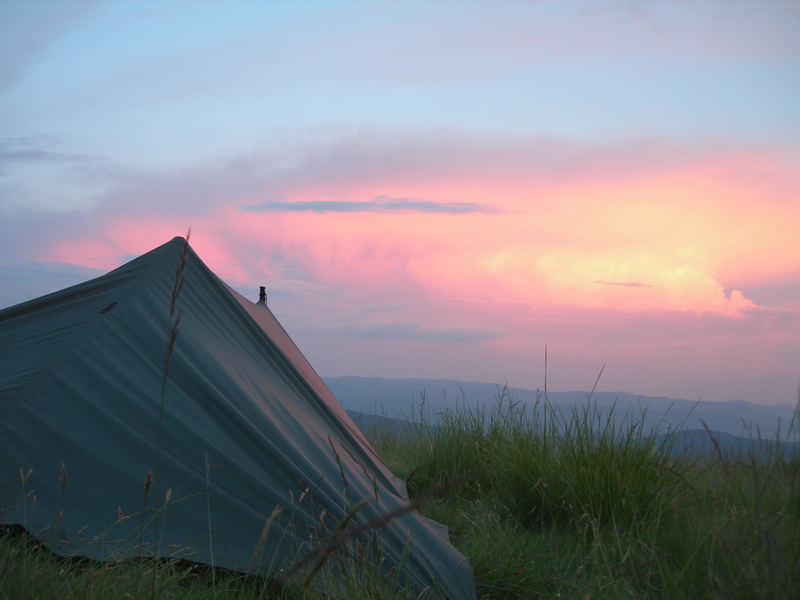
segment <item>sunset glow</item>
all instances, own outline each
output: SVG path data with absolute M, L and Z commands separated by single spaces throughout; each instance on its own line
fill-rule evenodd
M 218 275 L 248 296 L 266 283 L 276 315 L 322 375 L 459 378 L 541 386 L 545 344 L 552 357 L 548 379 L 559 389 L 585 389 L 606 362 L 602 389 L 715 400 L 790 403 L 800 377 L 800 46 L 800 10 L 793 3 L 765 2 L 754 16 L 748 3 L 652 3 L 634 10 L 609 3 L 484 4 L 338 5 L 240 5 L 229 13 L 212 5 L 99 2 L 74 10 L 12 1 L 0 8 L 0 36 L 11 40 L 0 74 L 0 214 L 0 266 L 59 263 L 108 270 L 190 229 L 192 247 Z M 53 291 L 30 285 L 30 296 Z M 2 305 L 27 299 L 8 295 Z

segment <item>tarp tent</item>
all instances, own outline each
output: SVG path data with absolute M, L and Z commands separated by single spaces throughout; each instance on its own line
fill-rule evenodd
M 158 538 L 158 556 L 176 555 L 204 563 L 215 565 L 243 571 L 257 571 L 265 565 L 284 570 L 323 538 L 321 520 L 330 531 L 360 503 L 348 527 L 358 527 L 394 511 L 402 513 L 361 539 L 377 539 L 381 564 L 400 568 L 410 587 L 457 599 L 476 597 L 471 569 L 464 557 L 450 544 L 446 528 L 412 511 L 401 511 L 409 504 L 404 484 L 384 465 L 269 310 L 240 296 L 211 272 L 181 237 L 173 240 L 99 278 L 0 311 L 0 522 L 22 525 L 55 552 L 103 559 L 138 555 L 143 514 L 145 519 L 143 552 L 150 555 Z M 176 271 L 185 260 L 175 314 L 181 314 L 166 383 L 160 429 L 161 391 Z M 163 502 L 168 488 L 172 495 L 160 521 L 163 531 L 154 538 L 151 508 Z M 158 500 L 152 486 L 146 498 L 143 487 L 147 471 L 156 472 L 161 434 Z M 283 508 L 256 552 L 266 522 L 276 505 Z M 62 462 L 66 468 L 66 486 L 60 474 Z M 212 466 L 206 483 L 206 461 Z

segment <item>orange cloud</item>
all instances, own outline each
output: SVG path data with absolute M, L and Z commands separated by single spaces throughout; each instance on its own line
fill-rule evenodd
M 151 215 L 106 217 L 101 235 L 90 239 L 64 239 L 53 244 L 48 257 L 86 265 L 109 267 L 122 256 L 140 253 L 192 227 L 194 245 L 222 277 L 248 284 L 267 279 L 296 279 L 318 284 L 365 290 L 365 294 L 392 295 L 408 287 L 442 302 L 458 298 L 485 304 L 521 303 L 543 307 L 570 307 L 624 311 L 693 311 L 735 316 L 755 305 L 740 291 L 728 289 L 729 282 L 763 282 L 800 269 L 800 245 L 796 242 L 800 208 L 796 195 L 800 180 L 789 159 L 766 153 L 689 154 L 685 157 L 640 145 L 627 152 L 591 155 L 588 151 L 570 154 L 564 146 L 545 146 L 491 158 L 482 169 L 481 152 L 465 150 L 455 156 L 465 164 L 443 164 L 440 174 L 431 166 L 415 177 L 392 152 L 386 154 L 402 166 L 394 169 L 381 165 L 361 180 L 351 164 L 346 177 L 328 166 L 329 180 L 314 178 L 305 184 L 297 176 L 281 196 L 259 191 L 265 184 L 242 185 L 247 195 L 211 205 L 199 199 L 197 213 L 182 219 L 172 213 L 160 218 L 154 200 Z M 357 212 L 348 209 L 351 202 L 361 203 Z M 214 183 L 216 198 L 223 184 Z M 194 182 L 193 194 L 204 187 Z M 238 183 L 245 175 L 234 172 Z M 529 169 L 526 160 L 539 166 Z

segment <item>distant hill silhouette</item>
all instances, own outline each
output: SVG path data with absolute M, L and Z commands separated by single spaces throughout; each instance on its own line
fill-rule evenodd
M 746 459 L 752 457 L 764 459 L 774 455 L 795 456 L 800 457 L 800 442 L 763 438 L 741 437 L 718 431 L 703 430 L 685 430 L 673 432 L 671 435 L 674 453 L 687 453 L 691 455 L 711 455 Z M 658 436 L 663 440 L 665 436 Z
M 648 429 L 656 428 L 660 431 L 705 431 L 704 423 L 710 430 L 745 439 L 800 439 L 800 424 L 795 424 L 792 438 L 788 431 L 794 412 L 794 406 L 760 405 L 740 401 L 728 402 L 700 402 L 662 397 L 651 397 L 623 392 L 602 391 L 593 393 L 591 400 L 601 414 L 606 415 L 613 409 L 616 418 L 643 421 Z M 433 421 L 442 410 L 468 407 L 487 410 L 496 405 L 501 386 L 489 383 L 431 379 L 396 379 L 344 376 L 323 378 L 326 384 L 345 409 L 367 414 L 403 420 L 412 418 L 424 400 L 424 407 Z M 568 411 L 585 406 L 590 395 L 587 391 L 548 392 L 546 397 L 551 405 L 563 411 Z M 540 405 L 544 396 L 543 391 L 510 387 L 509 391 L 514 401 L 529 411 Z
M 702 429 L 676 431 L 658 436 L 658 444 L 668 443 L 674 455 L 679 456 L 687 455 L 692 457 L 709 456 L 717 458 L 721 455 L 727 459 L 747 459 L 751 458 L 764 459 L 777 454 L 800 456 L 800 442 L 784 441 L 735 436 L 727 433 Z M 409 426 L 409 420 L 394 418 L 351 410 L 346 410 L 348 414 L 360 430 L 367 436 L 379 435 L 385 433 L 392 433 L 405 436 L 412 435 L 416 428 Z M 670 440 L 664 440 L 669 436 Z

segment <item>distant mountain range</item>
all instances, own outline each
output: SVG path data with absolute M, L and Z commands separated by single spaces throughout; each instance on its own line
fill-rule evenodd
M 745 459 L 751 457 L 767 458 L 775 454 L 791 455 L 800 457 L 800 442 L 796 441 L 778 440 L 774 438 L 756 438 L 736 436 L 725 432 L 703 430 L 684 430 L 673 432 L 670 446 L 676 454 L 687 452 L 693 455 L 716 455 L 745 457 Z M 658 437 L 663 440 L 663 435 Z
M 602 419 L 613 411 L 614 419 L 628 419 L 635 423 L 643 420 L 646 428 L 658 428 L 660 432 L 683 431 L 683 441 L 703 445 L 705 439 L 713 446 L 705 429 L 718 433 L 723 444 L 741 444 L 740 440 L 769 440 L 800 441 L 800 423 L 795 423 L 790 433 L 795 408 L 791 406 L 759 405 L 740 401 L 728 402 L 699 402 L 661 397 L 651 397 L 623 392 L 595 392 L 590 399 Z M 345 376 L 323 378 L 344 409 L 364 414 L 399 420 L 414 419 L 422 403 L 432 422 L 441 411 L 463 408 L 489 410 L 496 406 L 502 387 L 495 384 L 432 379 L 396 379 Z M 547 391 L 547 399 L 550 405 L 566 412 L 586 406 L 590 393 L 583 391 L 556 392 Z M 544 397 L 543 391 L 508 387 L 511 399 L 529 412 L 540 406 Z
M 659 435 L 656 442 L 660 445 L 666 442 L 675 456 L 712 456 L 737 457 L 737 459 L 755 457 L 762 459 L 778 454 L 800 456 L 800 442 L 774 439 L 756 439 L 749 437 L 736 436 L 729 433 L 701 429 L 681 430 Z M 351 410 L 346 411 L 358 428 L 368 436 L 386 432 L 398 433 L 402 435 L 414 435 L 415 429 L 409 427 L 408 420 Z M 669 435 L 672 440 L 664 440 Z

